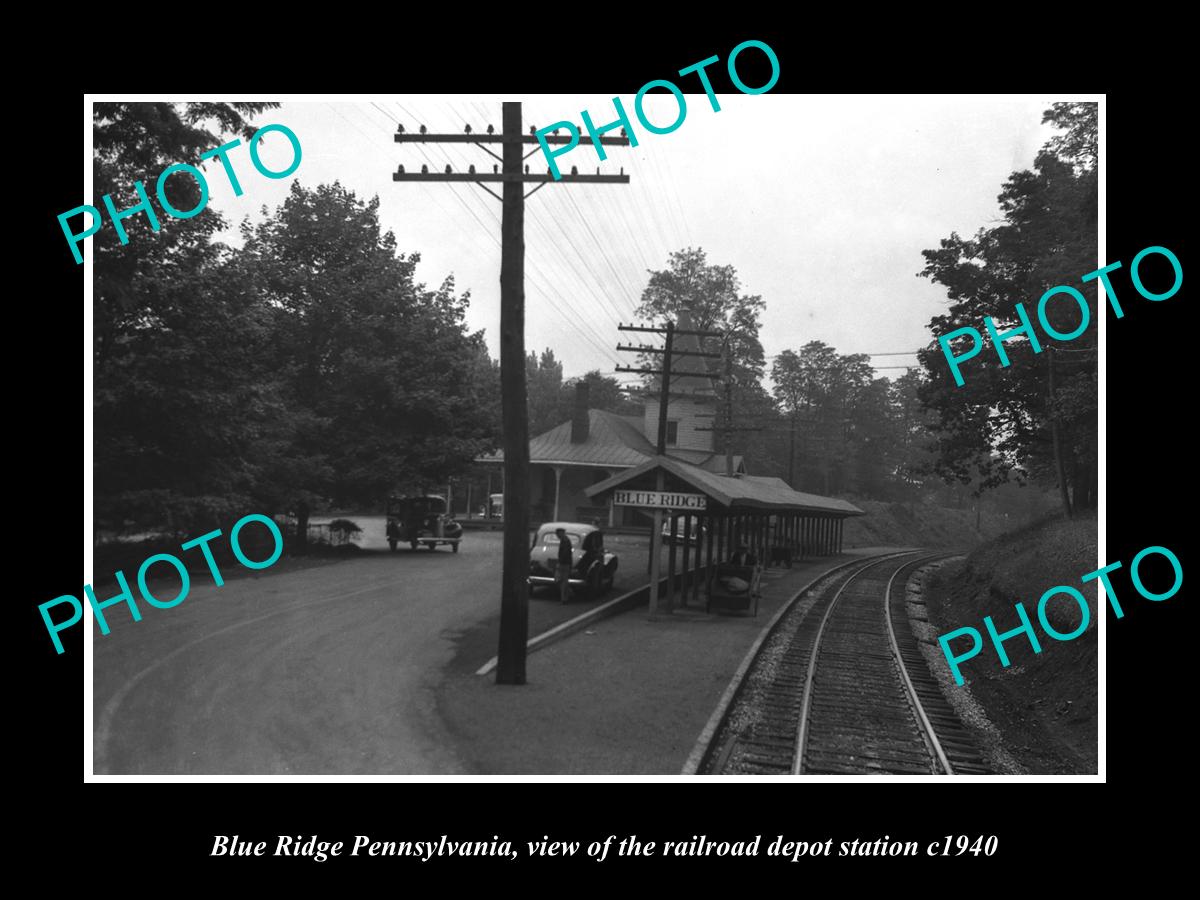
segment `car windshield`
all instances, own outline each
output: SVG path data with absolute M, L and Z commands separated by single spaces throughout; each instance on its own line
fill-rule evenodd
M 539 543 L 557 550 L 559 543 L 558 535 L 553 531 L 545 532 L 539 542 Z M 566 535 L 570 542 L 574 550 L 580 547 L 582 538 L 580 534 L 567 531 Z
M 408 513 L 421 516 L 433 513 L 445 513 L 445 501 L 437 497 L 424 497 L 422 498 L 406 498 L 393 501 L 389 506 L 389 515 L 396 516 L 402 516 Z

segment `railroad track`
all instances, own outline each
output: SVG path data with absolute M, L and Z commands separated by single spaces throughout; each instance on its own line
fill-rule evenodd
M 834 570 L 797 595 L 777 618 L 732 692 L 732 697 L 694 767 L 695 774 L 982 774 L 990 771 L 970 735 L 940 691 L 920 651 L 905 609 L 905 587 L 914 570 L 945 554 L 910 552 L 869 559 Z

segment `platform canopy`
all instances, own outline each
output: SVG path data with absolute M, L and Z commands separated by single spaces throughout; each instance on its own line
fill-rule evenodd
M 606 502 L 617 491 L 663 492 L 702 494 L 708 499 L 705 509 L 708 513 L 757 512 L 788 512 L 839 518 L 866 515 L 864 511 L 844 500 L 794 491 L 782 479 L 771 477 L 739 476 L 732 477 L 714 473 L 667 456 L 655 456 L 638 465 L 588 487 L 585 492 L 595 502 Z M 658 483 L 660 470 L 663 476 L 661 488 Z

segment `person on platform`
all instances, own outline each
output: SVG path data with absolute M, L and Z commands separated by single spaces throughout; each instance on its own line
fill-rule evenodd
M 735 551 L 730 559 L 730 564 L 741 566 L 754 566 L 757 562 L 753 554 L 750 553 L 747 546 L 743 543 L 739 543 Z
M 555 533 L 559 539 L 559 544 L 555 574 L 555 578 L 560 590 L 560 602 L 566 605 L 570 589 L 569 582 L 573 559 L 573 550 L 571 542 L 563 528 L 558 528 Z

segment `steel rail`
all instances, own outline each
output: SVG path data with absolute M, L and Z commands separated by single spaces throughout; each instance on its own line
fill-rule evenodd
M 814 640 L 806 671 L 795 749 L 791 771 L 792 776 L 801 774 L 809 735 L 809 725 L 815 676 L 820 657 L 821 643 L 828 623 L 841 597 L 848 587 L 866 572 L 897 558 L 893 556 L 884 558 L 858 569 L 846 579 L 826 608 Z M 900 564 L 892 574 L 884 593 L 884 612 L 888 625 L 890 642 L 906 684 L 906 692 L 910 691 L 912 686 L 896 645 L 894 632 L 891 626 L 890 611 L 887 607 L 891 586 L 898 573 L 915 562 L 920 563 L 944 554 L 931 554 L 917 559 L 909 559 Z M 932 736 L 932 728 L 913 692 L 911 696 L 919 710 L 924 724 Z M 949 771 L 949 764 L 937 743 L 938 752 Z

